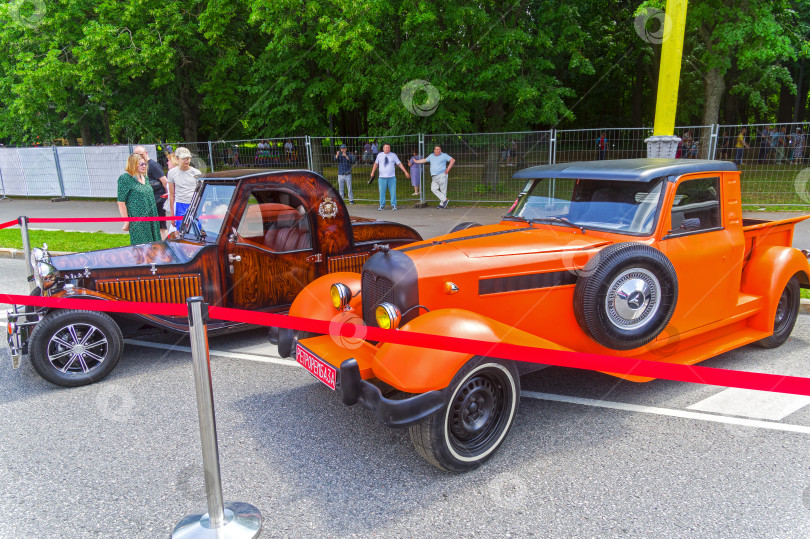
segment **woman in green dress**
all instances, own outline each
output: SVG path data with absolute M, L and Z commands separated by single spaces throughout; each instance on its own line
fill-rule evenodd
M 152 188 L 145 178 L 147 163 L 139 154 L 131 154 L 127 161 L 126 172 L 118 178 L 117 198 L 119 211 L 122 217 L 157 217 L 157 209 Z M 129 232 L 132 245 L 162 241 L 158 221 L 144 221 L 142 222 L 126 222 L 122 229 Z

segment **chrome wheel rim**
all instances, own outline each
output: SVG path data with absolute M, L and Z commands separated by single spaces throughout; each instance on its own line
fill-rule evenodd
M 53 367 L 64 374 L 72 375 L 85 374 L 99 367 L 107 357 L 109 346 L 105 335 L 96 325 L 80 323 L 74 323 L 61 328 L 54 333 L 48 343 L 47 350 L 48 360 Z
M 660 307 L 660 284 L 656 276 L 648 270 L 641 268 L 632 268 L 621 273 L 610 283 L 605 300 L 605 306 L 608 318 L 615 327 L 624 330 L 634 330 L 645 326 L 653 320 Z

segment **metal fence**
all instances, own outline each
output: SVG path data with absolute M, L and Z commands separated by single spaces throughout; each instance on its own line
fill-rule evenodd
M 461 134 L 422 134 L 358 137 L 314 137 L 306 136 L 245 140 L 172 143 L 172 148 L 186 146 L 193 155 L 192 165 L 204 172 L 237 169 L 306 169 L 315 171 L 337 186 L 337 152 L 343 143 L 352 157 L 353 195 L 356 201 L 377 201 L 379 197 L 377 181 L 368 182 L 375 155 L 368 149 L 375 143 L 379 152 L 387 141 L 407 169 L 411 156 L 424 157 L 438 145 L 455 160 L 448 184 L 448 197 L 455 203 L 507 203 L 513 201 L 523 182 L 511 178 L 515 171 L 534 165 L 587 160 L 637 158 L 646 156 L 645 139 L 652 135 L 652 128 L 593 129 Z M 810 170 L 807 157 L 808 127 L 806 123 L 774 124 L 679 126 L 674 131 L 682 140 L 676 157 L 734 160 L 743 172 L 743 204 L 766 207 L 810 206 Z M 4 195 L 86 197 L 115 197 L 117 181 L 133 145 L 87 147 L 0 148 L 0 180 Z M 431 192 L 429 164 L 419 168 L 416 184 L 398 174 L 397 197 L 403 203 L 425 201 L 433 205 L 439 201 Z M 166 166 L 166 156 L 156 154 L 156 145 L 146 145 L 150 155 Z

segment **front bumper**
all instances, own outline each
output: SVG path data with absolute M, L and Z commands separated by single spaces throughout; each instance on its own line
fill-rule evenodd
M 388 427 L 407 427 L 422 421 L 441 410 L 446 404 L 445 390 L 434 390 L 401 399 L 393 399 L 385 397 L 379 387 L 362 378 L 357 360 L 351 358 L 342 361 L 336 375 L 335 389 L 340 395 L 343 403 L 349 406 L 359 403 L 373 412 L 379 421 Z M 281 357 L 295 357 L 298 341 L 296 331 L 280 327 L 278 337 L 278 347 Z
M 374 412 L 378 420 L 389 427 L 406 427 L 426 419 L 441 410 L 447 404 L 444 390 L 431 391 L 402 399 L 390 399 L 385 397 L 377 386 L 361 378 L 359 367 L 355 359 L 347 359 L 341 364 L 338 375 L 339 390 L 343 403 L 347 405 L 353 405 L 359 402 L 366 408 Z
M 12 367 L 15 369 L 19 368 L 22 355 L 28 354 L 28 341 L 33 327 L 38 324 L 42 316 L 42 312 L 26 312 L 24 306 L 13 305 L 11 311 L 7 311 L 7 342 L 10 350 L 12 362 Z

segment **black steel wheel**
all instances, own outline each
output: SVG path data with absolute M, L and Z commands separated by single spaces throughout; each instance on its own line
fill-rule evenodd
M 800 306 L 800 289 L 798 279 L 794 276 L 787 283 L 780 297 L 775 314 L 774 321 L 774 329 L 772 335 L 755 343 L 759 346 L 765 348 L 775 348 L 782 345 L 789 337 L 797 320 Z
M 29 351 L 32 364 L 37 372 L 45 379 L 54 384 L 67 387 L 74 387 L 94 383 L 104 378 L 113 370 L 120 358 L 123 350 L 123 338 L 120 328 L 110 316 L 102 312 L 71 310 L 56 310 L 48 314 L 35 326 L 30 338 Z
M 458 473 L 476 468 L 493 455 L 504 440 L 514 421 L 519 402 L 520 386 L 517 371 L 512 362 L 482 358 L 473 358 L 455 375 L 448 389 L 449 397 L 447 405 L 438 413 L 421 422 L 410 427 L 410 435 L 417 452 L 430 463 L 446 471 Z

